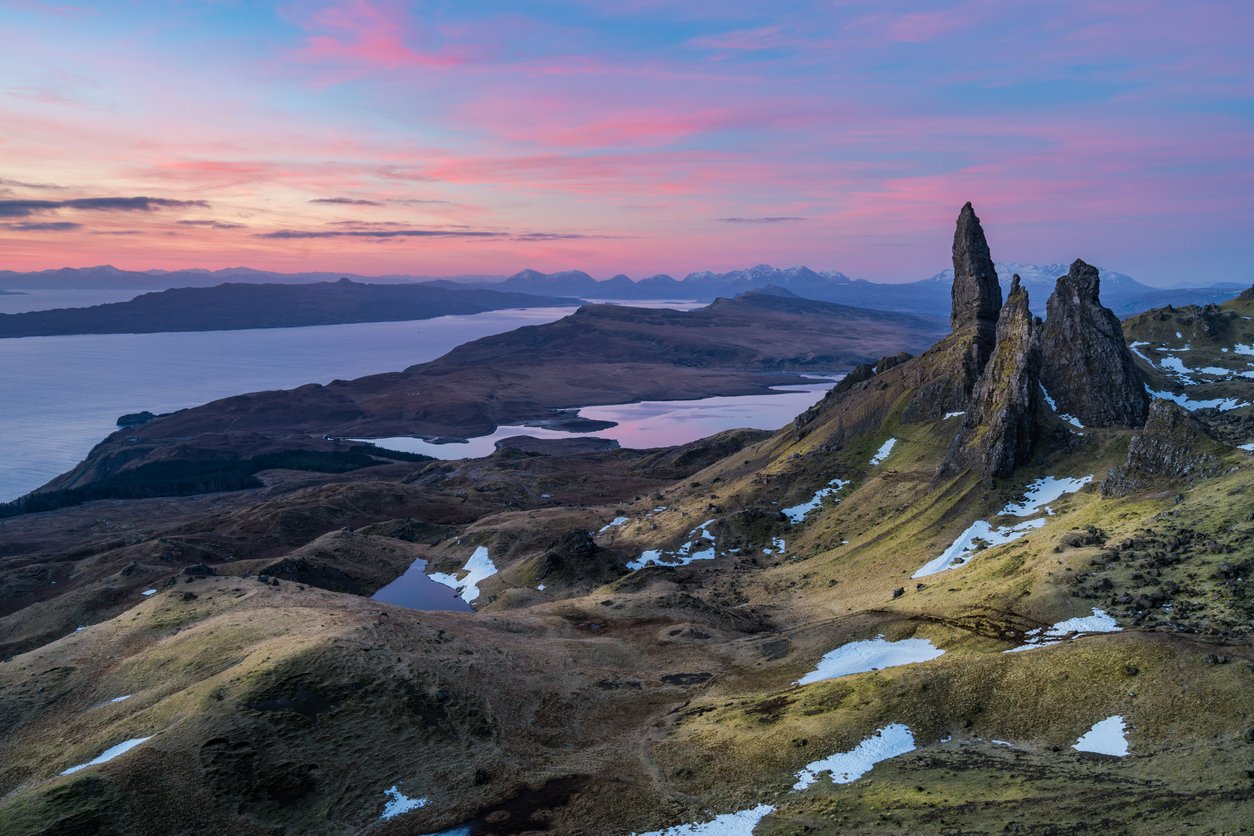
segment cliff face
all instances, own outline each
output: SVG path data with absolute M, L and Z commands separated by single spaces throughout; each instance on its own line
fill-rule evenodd
M 986 475 L 1005 478 L 1031 458 L 1040 432 L 1042 401 L 1039 375 L 1041 363 L 1039 336 L 1040 321 L 1029 312 L 1027 290 L 1022 288 L 1016 275 L 1006 302 L 1000 313 L 993 352 L 977 385 L 961 431 L 955 440 L 952 455 L 942 467 L 942 471 L 968 466 L 976 468 Z
M 1042 336 L 1042 382 L 1062 412 L 1076 417 L 1087 426 L 1103 427 L 1120 426 L 1137 427 L 1145 423 L 1149 402 L 1144 381 L 1125 342 L 1119 320 L 1099 301 L 1100 279 L 1096 268 L 1077 259 L 1071 266 L 1067 275 L 1060 277 L 1047 303 L 1047 315 Z
M 1167 400 L 1155 399 L 1150 405 L 1144 429 L 1130 441 L 1126 464 L 1111 470 L 1101 489 L 1104 496 L 1122 496 L 1160 486 L 1166 480 L 1172 482 L 1186 482 L 1213 475 L 1220 469 L 1219 457 L 1206 448 L 1214 446 L 1203 425 L 1182 408 Z

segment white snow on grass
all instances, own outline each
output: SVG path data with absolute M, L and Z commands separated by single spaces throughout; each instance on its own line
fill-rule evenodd
M 1238 343 L 1233 346 L 1233 352 L 1240 355 L 1250 356 L 1254 356 L 1254 344 L 1246 345 Z
M 847 485 L 848 481 L 834 479 L 829 482 L 827 487 L 820 488 L 809 501 L 781 510 L 792 524 L 801 523 L 813 511 L 818 508 L 827 497 L 833 495 Z
M 1152 366 L 1155 366 L 1155 361 L 1150 358 L 1140 351 L 1139 348 L 1149 344 L 1144 341 L 1136 341 L 1129 344 L 1130 350 L 1139 357 L 1144 360 Z
M 785 553 L 786 547 L 786 542 L 784 538 L 776 536 L 771 538 L 771 546 L 763 548 L 763 554 L 770 555 L 777 553 L 781 555 Z M 739 552 L 739 549 L 729 550 L 734 553 Z
M 1238 445 L 1238 449 L 1250 452 L 1254 452 L 1254 442 L 1247 443 Z
M 150 588 L 145 590 L 141 594 L 145 597 L 149 597 L 157 593 L 157 590 L 154 588 Z
M 814 670 L 800 678 L 796 683 L 802 685 L 874 670 L 928 661 L 943 655 L 945 651 L 935 647 L 930 640 L 913 638 L 894 642 L 888 641 L 881 635 L 874 639 L 847 643 L 824 655 Z
M 688 536 L 693 538 L 675 550 L 669 551 L 658 549 L 645 550 L 637 559 L 627 563 L 626 567 L 631 570 L 637 570 L 652 565 L 673 568 L 686 565 L 696 561 L 713 559 L 717 556 L 716 537 L 708 531 L 708 527 L 714 523 L 715 519 L 709 519 L 690 531 Z M 696 548 L 704 540 L 712 544 L 705 548 Z
M 1153 390 L 1147 385 L 1146 390 L 1151 396 L 1172 401 L 1189 411 L 1212 408 L 1222 411 L 1228 411 L 1250 405 L 1248 402 L 1241 402 L 1234 398 L 1218 398 L 1206 400 L 1194 400 L 1183 394 L 1178 394 L 1168 391 L 1159 391 Z
M 1052 510 L 1045 506 L 1067 494 L 1076 492 L 1092 481 L 1093 475 L 1075 478 L 1059 478 L 1047 476 L 1030 483 L 1025 490 L 1025 498 L 1022 502 L 1009 504 L 1002 509 L 1001 514 L 1022 517 L 1030 516 L 1044 508 L 1048 514 L 1052 515 Z
M 873 466 L 881 464 L 889 456 L 897 441 L 895 438 L 891 438 L 884 442 L 871 459 L 869 464 Z
M 774 811 L 775 806 L 761 804 L 753 808 L 721 815 L 707 822 L 678 825 L 659 831 L 652 831 L 636 836 L 752 836 L 754 830 L 761 820 Z
M 944 415 L 942 420 L 947 420 L 951 418 L 960 416 L 965 415 L 965 411 L 958 411 L 956 412 L 949 412 Z
M 968 558 L 981 548 L 1002 545 L 1018 539 L 1030 531 L 1044 526 L 1046 521 L 1043 517 L 1009 526 L 995 528 L 985 521 L 977 521 L 959 536 L 949 548 L 939 556 L 926 564 L 911 576 L 916 579 L 951 569 L 966 562 Z
M 111 703 L 120 703 L 132 697 L 128 694 L 110 699 L 108 702 Z
M 1079 738 L 1072 748 L 1081 751 L 1123 757 L 1127 755 L 1129 750 L 1125 734 L 1125 721 L 1121 715 L 1115 715 L 1096 723 L 1083 735 Z
M 912 751 L 916 748 L 914 736 L 908 727 L 899 723 L 893 723 L 881 729 L 874 735 L 865 739 L 849 752 L 837 753 L 825 758 L 811 762 L 797 774 L 798 780 L 793 787 L 794 791 L 804 790 L 813 784 L 822 773 L 828 773 L 833 783 L 844 784 L 853 782 L 872 769 L 875 764 Z
M 599 529 L 598 534 L 603 533 L 612 528 L 621 526 L 630 520 L 629 518 L 624 516 L 619 516 Z
M 542 583 L 535 588 L 539 591 L 545 591 L 546 587 L 546 585 Z
M 380 816 L 381 820 L 388 820 L 407 812 L 424 807 L 429 803 L 429 798 L 410 798 L 403 794 L 399 789 L 398 785 L 394 785 L 385 791 L 385 795 L 389 797 Z
M 967 529 L 939 556 L 926 564 L 911 577 L 916 579 L 951 569 L 964 563 L 979 550 L 1012 542 L 1045 525 L 1047 519 L 1039 517 L 1019 523 L 998 527 L 984 520 L 977 521 Z M 1033 482 L 1026 487 L 1024 501 L 1009 504 L 1000 511 L 1001 516 L 1027 517 L 1043 511 L 1050 516 L 1054 512 L 1047 504 L 1067 494 L 1076 492 L 1092 481 L 1092 475 L 1075 478 L 1059 478 L 1048 476 Z
M 431 580 L 454 589 L 465 602 L 472 603 L 481 595 L 477 585 L 498 572 L 490 558 L 487 546 L 478 546 L 459 573 L 454 574 L 434 572 L 427 575 Z M 456 576 L 461 572 L 467 573 L 460 579 Z
M 125 753 L 147 741 L 152 737 L 145 737 L 141 738 L 130 739 L 111 747 L 92 760 L 85 763 L 73 766 L 61 772 L 60 775 L 69 775 L 92 766 L 107 762 Z
M 1122 628 L 1113 617 L 1100 609 L 1092 608 L 1092 615 L 1068 619 L 1044 628 L 1037 628 L 1026 633 L 1027 643 L 1004 652 L 1018 652 L 1056 644 L 1071 636 L 1079 637 L 1085 634 L 1121 632 Z

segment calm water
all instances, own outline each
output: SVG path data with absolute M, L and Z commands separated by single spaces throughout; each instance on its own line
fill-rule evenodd
M 597 437 L 615 439 L 625 448 L 642 449 L 685 444 L 724 430 L 739 428 L 774 430 L 782 427 L 819 400 L 838 381 L 837 377 L 812 384 L 777 388 L 777 394 L 742 396 L 724 396 L 682 401 L 649 401 L 633 404 L 585 407 L 578 411 L 582 417 L 618 422 L 616 427 L 591 433 L 577 433 L 522 426 L 501 426 L 492 434 L 469 439 L 468 443 L 434 444 L 419 438 L 403 437 L 364 439 L 383 448 L 424 454 L 443 459 L 473 458 L 491 455 L 498 440 L 519 435 L 548 439 Z
M 418 559 L 408 568 L 404 574 L 380 589 L 370 597 L 374 600 L 420 610 L 463 611 L 470 612 L 474 609 L 450 587 L 436 582 L 425 574 L 426 560 Z
M 378 323 L 241 331 L 126 335 L 84 335 L 0 340 L 0 501 L 11 500 L 43 484 L 80 462 L 94 445 L 115 429 L 118 415 L 139 411 L 166 412 L 249 391 L 286 388 L 395 370 L 434 359 L 463 342 L 525 326 L 553 321 L 573 311 L 570 307 L 489 312 L 402 323 Z M 7 296 L 1 300 L 19 300 L 25 297 Z

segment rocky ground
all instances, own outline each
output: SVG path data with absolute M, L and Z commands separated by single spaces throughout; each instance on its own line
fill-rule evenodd
M 0 823 L 11 833 L 435 833 L 465 825 L 470 833 L 626 834 L 720 820 L 719 833 L 1238 833 L 1250 822 L 1254 701 L 1249 589 L 1254 458 L 1232 444 L 1231 429 L 1250 408 L 1184 410 L 1143 396 L 1145 370 L 1100 310 L 1100 282 L 1078 261 L 1048 309 L 1090 345 L 1082 358 L 1029 313 L 1020 287 L 1002 304 L 978 217 L 966 207 L 955 240 L 955 331 L 918 357 L 873 362 L 778 434 L 728 433 L 682 448 L 651 452 L 508 448 L 480 461 L 379 463 L 337 475 L 266 469 L 259 489 L 197 496 L 98 502 L 0 521 L 0 731 Z M 497 571 L 477 583 L 472 612 L 416 611 L 367 597 L 419 557 L 454 578 L 481 547 Z M 1073 748 L 1118 717 L 1126 755 Z M 125 741 L 144 741 L 109 762 L 62 774 Z M 1231 356 L 1241 335 L 1207 344 Z M 1245 384 L 1233 374 L 1223 391 L 1238 399 Z

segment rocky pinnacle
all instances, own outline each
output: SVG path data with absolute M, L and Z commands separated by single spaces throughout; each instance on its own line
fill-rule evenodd
M 1077 259 L 1071 266 L 1067 275 L 1058 278 L 1055 289 L 1047 303 L 1047 315 L 1042 336 L 1043 357 L 1042 382 L 1056 403 L 1059 412 L 1074 416 L 1087 426 L 1121 426 L 1138 427 L 1145 423 L 1149 401 L 1143 380 L 1125 343 L 1120 323 L 1113 313 L 1099 302 L 1100 280 L 1097 268 Z
M 963 427 L 941 472 L 973 466 L 987 476 L 1005 477 L 1030 460 L 1040 432 L 1041 394 L 1039 373 L 1041 362 L 1039 338 L 1040 322 L 1029 310 L 1027 290 L 1021 287 L 1016 274 L 996 326 L 996 345 L 975 388 Z
M 951 326 L 955 331 L 973 324 L 985 324 L 990 330 L 995 328 L 1002 302 L 1001 290 L 985 234 L 970 202 L 967 202 L 960 211 L 953 241 L 952 256 L 954 272 L 952 291 Z

